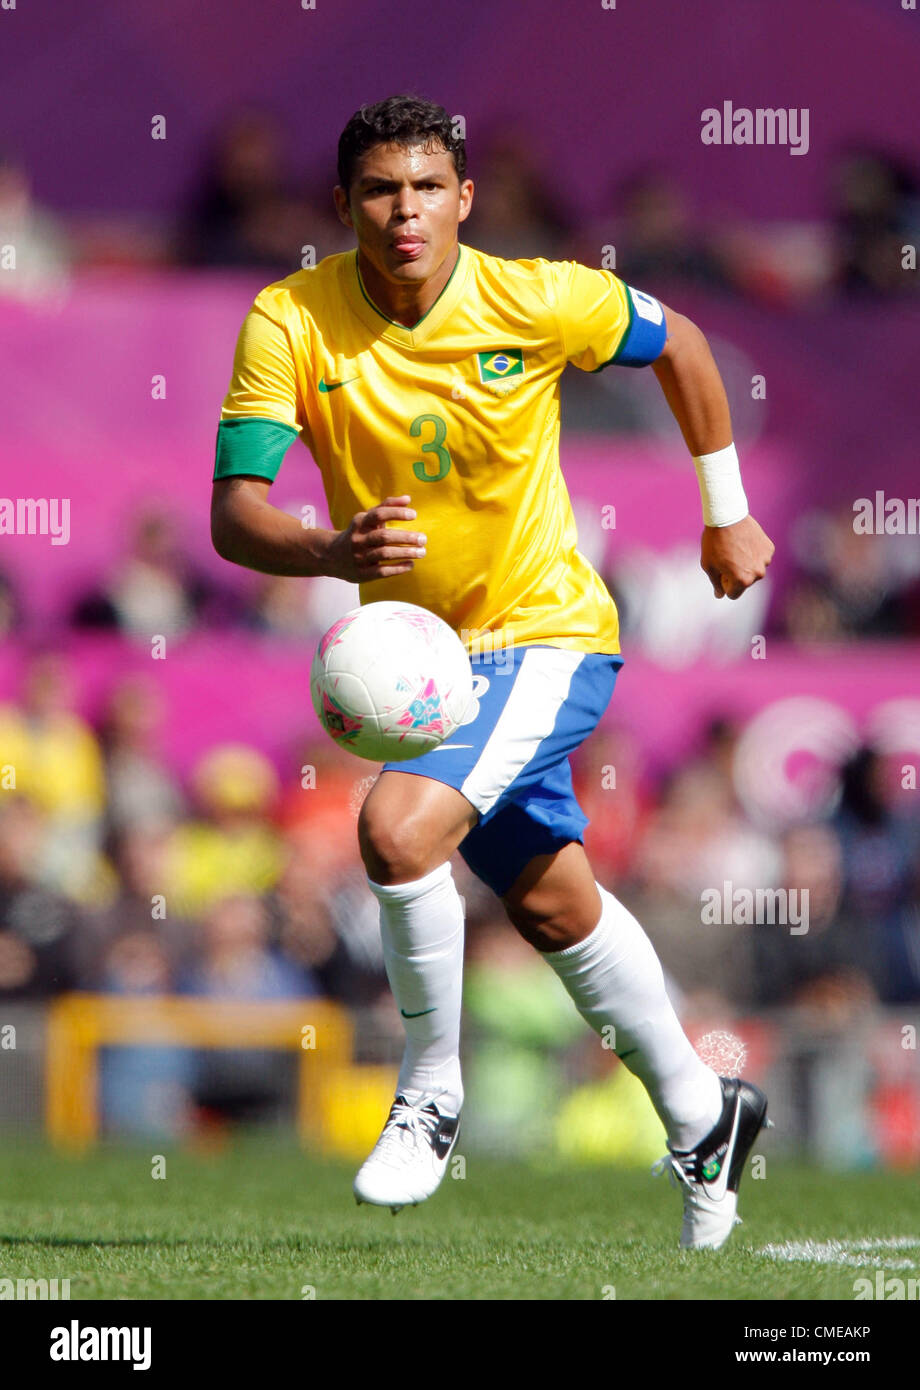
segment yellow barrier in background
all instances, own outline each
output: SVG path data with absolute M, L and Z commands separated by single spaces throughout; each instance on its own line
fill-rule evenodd
M 364 1149 L 370 1132 L 375 1139 L 392 1100 L 395 1069 L 353 1067 L 353 1027 L 347 1011 L 328 1001 L 308 998 L 292 1001 L 258 1002 L 163 996 L 119 996 L 77 993 L 60 996 L 50 1008 L 46 1056 L 46 1123 L 49 1136 L 57 1145 L 79 1150 L 90 1147 L 100 1136 L 98 1049 L 106 1045 L 170 1045 L 200 1048 L 262 1048 L 299 1050 L 297 1128 L 300 1139 L 328 1152 L 353 1154 Z M 342 1099 L 357 1092 L 365 1102 L 353 1128 L 343 1124 Z

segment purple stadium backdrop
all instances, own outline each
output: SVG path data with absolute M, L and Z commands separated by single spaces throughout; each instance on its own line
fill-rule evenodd
M 904 23 L 898 0 L 783 0 L 734 6 L 727 23 L 724 0 L 671 1 L 567 7 L 563 24 L 558 0 L 493 0 L 487 4 L 434 4 L 421 24 L 392 9 L 389 24 L 378 0 L 315 0 L 315 8 L 272 6 L 270 43 L 262 4 L 199 11 L 184 0 L 118 7 L 47 0 L 5 18 L 0 63 L 4 138 L 35 173 L 37 197 L 61 209 L 173 211 L 187 190 L 199 150 L 230 108 L 249 98 L 265 102 L 287 119 L 295 136 L 292 164 L 331 183 L 335 137 L 354 108 L 398 90 L 421 90 L 467 118 L 472 159 L 506 123 L 525 127 L 552 163 L 554 180 L 579 217 L 594 214 L 616 178 L 672 149 L 680 150 L 686 180 L 709 204 L 762 220 L 820 216 L 826 209 L 827 186 L 815 173 L 841 144 L 854 137 L 915 158 L 917 149 L 916 97 L 920 26 Z M 687 137 L 704 109 L 727 100 L 752 107 L 812 107 L 809 158 L 732 147 L 715 150 Z M 155 159 L 139 158 L 139 141 L 148 141 L 152 115 L 167 114 L 167 138 Z M 626 67 L 622 55 L 644 54 L 648 82 L 631 57 Z M 823 89 L 815 90 L 815 73 L 825 74 Z

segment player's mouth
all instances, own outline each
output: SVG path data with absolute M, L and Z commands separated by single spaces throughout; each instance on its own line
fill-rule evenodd
M 417 236 L 408 234 L 395 237 L 392 243 L 395 253 L 402 259 L 408 261 L 418 259 L 425 249 L 425 243 L 423 239 Z

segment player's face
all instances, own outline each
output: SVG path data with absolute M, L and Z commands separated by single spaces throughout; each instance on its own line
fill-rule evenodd
M 452 156 L 444 149 L 426 150 L 423 144 L 406 148 L 380 144 L 365 152 L 359 159 L 348 195 L 341 187 L 334 190 L 340 218 L 355 230 L 362 254 L 383 278 L 395 284 L 420 285 L 436 274 L 457 242 L 458 225 L 468 217 L 474 184 L 469 180 L 459 181 Z

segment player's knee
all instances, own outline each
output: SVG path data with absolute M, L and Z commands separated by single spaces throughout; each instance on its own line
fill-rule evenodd
M 554 905 L 547 903 L 508 900 L 502 900 L 509 919 L 523 939 L 539 951 L 548 952 L 565 949 L 581 940 L 585 934 L 584 925 L 574 913 L 561 903 Z
M 358 834 L 361 855 L 368 877 L 374 882 L 384 884 L 410 882 L 423 876 L 435 866 L 431 864 L 432 848 L 423 817 L 411 813 L 401 815 L 398 820 L 387 814 L 386 807 L 376 808 L 366 802 L 359 817 Z

